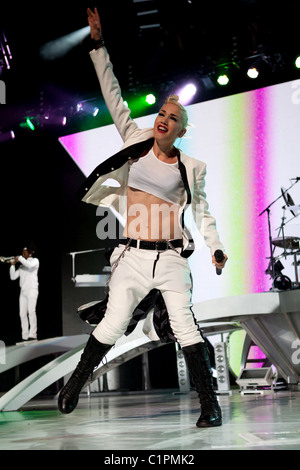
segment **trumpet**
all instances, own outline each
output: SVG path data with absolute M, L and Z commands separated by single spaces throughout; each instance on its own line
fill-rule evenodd
M 12 263 L 10 262 L 15 260 L 15 256 L 9 257 L 2 257 L 4 256 L 0 257 L 0 261 L 3 263 Z

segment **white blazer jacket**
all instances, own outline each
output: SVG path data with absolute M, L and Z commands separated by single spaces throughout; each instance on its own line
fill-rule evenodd
M 124 104 L 119 83 L 113 72 L 113 67 L 108 53 L 105 47 L 89 52 L 99 80 L 102 93 L 107 106 L 116 127 L 124 143 L 121 151 L 106 160 L 97 167 L 86 180 L 79 192 L 82 201 L 96 205 L 113 208 L 126 220 L 127 203 L 126 198 L 129 168 L 128 163 L 131 158 L 139 158 L 144 151 L 151 148 L 153 144 L 153 128 L 140 129 L 130 115 L 130 109 Z M 204 190 L 205 184 L 206 164 L 185 154 L 177 149 L 178 162 L 185 189 L 180 205 L 182 229 L 182 234 L 184 242 L 184 248 L 182 256 L 187 257 L 193 252 L 193 241 L 188 230 L 184 225 L 184 211 L 191 204 L 194 220 L 198 229 L 203 236 L 207 245 L 210 249 L 212 255 L 217 249 L 225 250 L 219 238 L 214 217 L 210 214 Z M 109 186 L 104 182 L 109 179 L 115 179 L 120 186 Z

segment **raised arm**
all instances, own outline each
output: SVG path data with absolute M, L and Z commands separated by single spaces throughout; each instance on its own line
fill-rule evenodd
M 124 104 L 119 83 L 113 72 L 113 67 L 108 53 L 104 45 L 100 18 L 96 7 L 93 12 L 91 9 L 87 9 L 88 17 L 88 21 L 91 31 L 91 37 L 95 42 L 95 49 L 90 53 L 99 81 L 103 97 L 112 118 L 124 142 L 128 139 L 137 128 L 137 125 L 130 116 L 130 109 Z

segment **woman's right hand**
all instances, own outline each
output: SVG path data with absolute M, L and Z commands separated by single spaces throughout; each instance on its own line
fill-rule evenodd
M 87 10 L 88 18 L 88 22 L 90 27 L 91 33 L 91 38 L 96 41 L 102 40 L 102 31 L 99 14 L 97 8 L 93 9 L 95 10 L 93 12 L 89 7 Z

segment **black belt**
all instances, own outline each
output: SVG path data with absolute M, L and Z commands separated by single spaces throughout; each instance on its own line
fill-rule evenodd
M 131 247 L 148 250 L 163 251 L 174 248 L 178 248 L 183 247 L 183 241 L 182 239 L 178 239 L 167 241 L 155 241 L 139 240 L 131 239 L 131 241 L 128 237 L 127 239 L 122 239 L 118 242 L 124 245 L 129 245 L 127 246 Z

